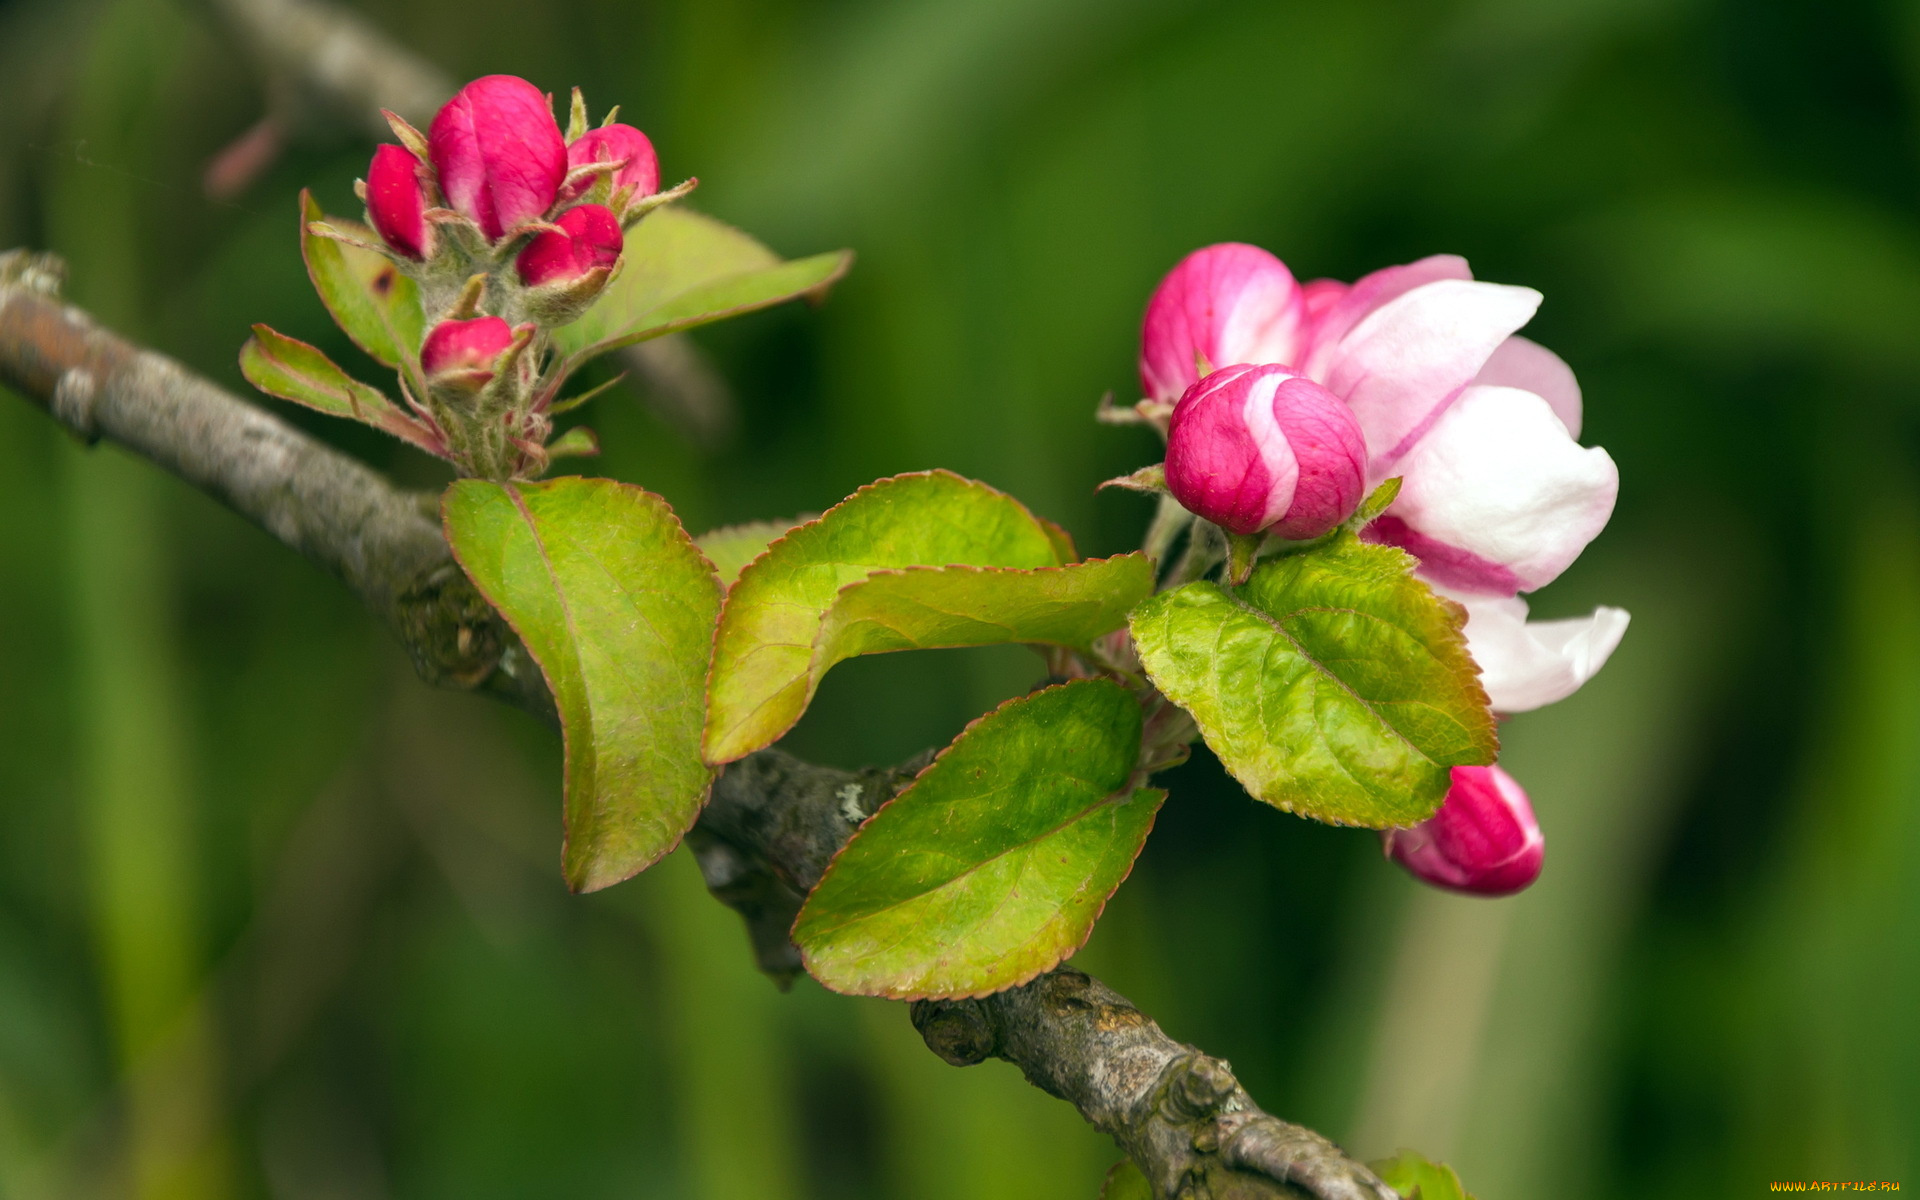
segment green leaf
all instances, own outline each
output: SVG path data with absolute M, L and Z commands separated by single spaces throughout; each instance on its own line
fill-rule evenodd
M 625 266 L 600 298 L 581 318 L 554 331 L 554 342 L 560 351 L 582 359 L 623 346 L 823 291 L 845 273 L 851 262 L 851 252 L 841 251 L 785 262 L 750 236 L 723 223 L 678 205 L 656 210 L 626 233 Z
M 562 478 L 542 483 L 455 482 L 442 500 L 448 538 L 460 563 L 490 602 L 503 614 L 540 666 L 556 700 L 564 730 L 566 771 L 564 876 L 574 891 L 589 891 L 622 881 L 653 863 L 676 845 L 703 805 L 712 777 L 699 755 L 707 658 L 719 605 L 718 581 L 665 501 L 639 488 L 603 479 Z
M 1082 946 L 1107 900 L 1130 870 L 1166 793 L 1129 787 L 1141 745 L 1142 713 L 1131 692 L 1109 679 L 1089 679 L 1049 688 L 1012 700 L 975 722 L 908 788 L 873 814 L 835 859 L 801 911 L 793 933 L 811 975 L 835 991 L 903 999 L 983 995 L 1030 980 Z
M 1498 747 L 1494 721 L 1460 631 L 1465 614 L 1409 574 L 1414 561 L 1398 549 L 1364 544 L 1344 530 L 1325 544 L 1263 562 L 1238 590 L 1200 581 L 1155 596 L 1133 613 L 1132 630 L 1143 663 L 1158 688 L 1192 714 L 1207 743 L 1252 795 L 1278 807 L 1330 823 L 1382 827 L 1412 825 L 1432 814 L 1445 795 L 1451 766 L 1492 763 Z
M 900 476 L 868 486 L 818 519 L 786 534 L 743 571 L 729 594 L 715 646 L 706 743 L 708 760 L 718 765 L 777 741 L 800 718 L 827 669 L 851 656 L 885 651 L 1023 642 L 1082 645 L 1123 625 L 1126 612 L 1152 590 L 1152 568 L 1140 554 L 1059 567 L 1071 549 L 1062 534 L 995 489 L 943 471 Z
M 715 568 L 723 584 L 730 588 L 747 565 L 762 554 L 772 542 L 800 524 L 819 519 L 817 513 L 785 521 L 760 521 L 718 528 L 705 533 L 696 539 L 697 544 Z
M 1109 1169 L 1100 1196 L 1100 1200 L 1153 1200 L 1151 1185 L 1143 1174 L 1131 1160 L 1123 1160 Z
M 301 249 L 313 286 L 335 322 L 367 354 L 389 368 L 407 369 L 410 375 L 424 335 L 424 316 L 416 284 L 382 254 L 313 233 L 309 224 L 321 220 L 343 233 L 374 243 L 380 239 L 373 230 L 354 222 L 326 217 L 308 190 L 301 191 Z
M 280 334 L 265 325 L 254 325 L 252 338 L 244 345 L 239 359 L 243 376 L 261 392 L 335 416 L 356 420 L 383 430 L 434 453 L 440 453 L 437 438 L 423 424 L 406 415 L 381 392 L 350 377 L 316 347 Z
M 1473 1200 L 1452 1168 L 1442 1164 L 1436 1164 L 1409 1150 L 1402 1150 L 1396 1158 L 1369 1163 L 1370 1168 L 1406 1200 Z

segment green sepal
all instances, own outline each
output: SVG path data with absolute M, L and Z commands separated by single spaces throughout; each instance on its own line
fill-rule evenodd
M 1071 540 L 1003 493 L 946 471 L 882 479 L 774 542 L 744 570 L 730 591 L 715 644 L 706 739 L 708 762 L 727 763 L 777 740 L 801 717 L 826 670 L 853 655 L 907 649 L 945 648 L 1019 642 L 1082 646 L 1124 624 L 1126 612 L 1152 590 L 1152 566 L 1139 554 L 1067 565 Z
M 335 416 L 356 420 L 380 429 L 432 453 L 445 454 L 435 433 L 422 422 L 404 413 L 377 389 L 353 379 L 316 347 L 281 334 L 264 325 L 254 325 L 252 338 L 241 348 L 240 365 L 244 378 L 263 393 Z
M 1403 1149 L 1395 1158 L 1371 1162 L 1368 1166 L 1386 1183 L 1400 1193 L 1403 1200 L 1475 1200 L 1464 1187 L 1457 1173 L 1449 1166 L 1432 1162 L 1415 1152 Z
M 1403 483 L 1402 477 L 1396 476 L 1383 481 L 1367 496 L 1346 523 L 1347 527 L 1356 531 L 1364 527 L 1386 511 L 1397 498 Z
M 1161 691 L 1191 714 L 1210 748 L 1253 796 L 1283 809 L 1329 823 L 1379 828 L 1412 825 L 1433 814 L 1446 792 L 1452 766 L 1493 763 L 1498 746 L 1494 720 L 1462 634 L 1464 611 L 1410 575 L 1415 560 L 1396 548 L 1364 544 L 1345 529 L 1323 544 L 1261 562 L 1241 589 L 1202 580 L 1159 594 L 1137 608 L 1130 623 L 1142 664 Z
M 617 348 L 802 297 L 822 295 L 851 266 L 852 252 L 841 251 L 785 262 L 749 235 L 702 214 L 677 206 L 660 208 L 626 232 L 624 268 L 580 319 L 552 331 L 558 352 L 571 356 L 573 365 Z
M 302 253 L 313 287 L 337 325 L 370 357 L 390 368 L 407 372 L 409 386 L 420 388 L 417 357 L 424 335 L 424 317 L 417 286 L 389 257 L 313 231 L 312 223 L 323 222 L 344 235 L 378 241 L 376 232 L 356 223 L 326 217 L 308 190 L 300 192 Z
M 792 934 L 811 975 L 832 990 L 900 999 L 977 997 L 1022 983 L 1055 966 L 1083 945 L 1105 904 L 1131 869 L 1166 793 L 1133 786 L 1141 740 L 1142 714 L 1133 693 L 1109 679 L 1087 679 L 1045 689 L 1011 700 L 970 725 L 910 786 L 880 808 L 842 849 L 805 903 Z
M 545 676 L 561 717 L 566 763 L 563 874 L 572 890 L 586 892 L 618 883 L 652 864 L 677 844 L 704 804 L 713 774 L 699 758 L 707 657 L 721 596 L 718 581 L 665 500 L 639 488 L 605 479 L 561 478 L 541 483 L 460 480 L 442 498 L 447 536 L 459 564 L 520 637 Z
M 597 436 L 592 429 L 584 426 L 575 426 L 546 444 L 545 449 L 550 460 L 568 457 L 591 457 L 601 454 L 601 447 Z

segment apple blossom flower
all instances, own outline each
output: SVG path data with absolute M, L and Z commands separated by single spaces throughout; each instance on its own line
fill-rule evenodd
M 619 221 L 608 207 L 597 204 L 583 204 L 567 210 L 554 223 L 559 230 L 545 230 L 536 235 L 516 258 L 516 268 L 522 281 L 530 287 L 575 281 L 598 268 L 611 268 L 622 253 L 623 234 Z
M 650 196 L 659 190 L 660 170 L 657 156 L 651 141 L 641 130 L 629 125 L 617 123 L 590 130 L 567 147 L 567 161 L 569 170 L 597 162 L 620 162 L 620 166 L 611 172 L 612 192 L 616 195 L 629 188 L 635 196 Z M 591 180 L 579 180 L 562 192 L 562 200 L 571 200 L 586 192 L 591 185 Z
M 1498 766 L 1465 766 L 1452 768 L 1450 790 L 1435 815 L 1413 828 L 1386 830 L 1382 837 L 1385 852 L 1423 882 L 1450 890 L 1486 896 L 1509 895 L 1533 884 L 1543 866 L 1544 838 L 1524 789 Z
M 1350 516 L 1362 497 L 1365 448 L 1358 423 L 1343 403 L 1321 386 L 1282 367 L 1238 365 L 1217 370 L 1190 386 L 1172 413 L 1166 462 L 1168 490 L 1189 510 L 1237 534 L 1247 535 L 1270 529 L 1279 536 L 1296 540 L 1321 536 Z
M 377 147 L 368 170 L 366 185 L 366 205 L 371 224 L 389 246 L 402 255 L 416 260 L 424 258 L 429 241 L 428 225 L 424 217 L 426 201 L 419 175 L 420 162 L 411 152 L 399 145 L 386 144 Z
M 548 98 L 531 84 L 514 76 L 492 75 L 468 83 L 435 115 L 428 132 L 429 156 L 436 171 L 440 188 L 452 208 L 474 221 L 488 238 L 497 240 L 520 223 L 541 217 L 554 205 L 567 170 L 567 146 L 553 116 Z
M 1299 285 L 1283 262 L 1257 247 L 1227 243 L 1193 252 L 1166 276 L 1150 302 L 1142 332 L 1141 377 L 1149 398 L 1164 399 L 1211 371 L 1244 362 L 1276 363 L 1324 386 L 1351 409 L 1363 433 L 1367 456 L 1365 487 L 1397 475 L 1403 483 L 1394 504 L 1362 533 L 1367 540 L 1398 545 L 1418 558 L 1420 575 L 1460 598 L 1509 599 L 1547 584 L 1568 566 L 1608 521 L 1617 491 L 1617 469 L 1603 450 L 1580 447 L 1581 395 L 1570 368 L 1552 352 L 1515 334 L 1541 302 L 1537 291 L 1475 281 L 1464 259 L 1444 254 L 1375 272 L 1350 285 L 1326 279 Z M 1585 636 L 1560 627 L 1536 632 L 1509 619 L 1513 609 L 1474 604 L 1466 635 L 1477 662 L 1502 664 L 1487 676 L 1496 711 L 1516 711 L 1564 696 L 1599 669 L 1625 629 L 1625 613 L 1606 609 L 1585 620 Z
M 427 334 L 421 349 L 421 365 L 431 384 L 437 378 L 489 371 L 498 357 L 513 342 L 514 332 L 505 320 L 496 316 L 483 316 L 471 319 L 442 321 Z

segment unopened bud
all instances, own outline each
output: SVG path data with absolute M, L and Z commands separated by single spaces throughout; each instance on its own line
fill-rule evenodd
M 462 88 L 436 115 L 428 131 L 430 155 L 443 194 L 454 209 L 475 222 L 488 238 L 497 239 L 520 223 L 541 217 L 553 206 L 567 169 L 567 148 L 545 95 L 527 81 L 512 76 L 494 75 L 476 80 Z
M 1389 829 L 1382 833 L 1385 851 L 1419 880 L 1444 889 L 1494 897 L 1519 892 L 1534 882 L 1542 868 L 1545 841 L 1524 789 L 1498 766 L 1465 766 L 1452 768 L 1450 789 L 1440 809 L 1429 819 L 1410 829 Z
M 368 214 L 374 228 L 392 249 L 410 258 L 420 259 L 426 256 L 430 230 L 424 216 L 426 201 L 419 175 L 420 161 L 403 147 L 386 143 L 376 149 L 367 174 L 366 201 Z
M 1187 510 L 1236 534 L 1247 535 L 1270 529 L 1280 537 L 1299 541 L 1323 535 L 1351 516 L 1363 495 L 1366 454 L 1362 431 L 1350 409 L 1325 388 L 1281 365 L 1238 365 L 1216 371 L 1189 388 L 1172 413 L 1166 461 L 1166 486 Z
M 597 268 L 610 268 L 619 258 L 624 242 L 621 226 L 611 209 L 597 203 L 576 206 L 562 214 L 555 223 L 561 231 L 545 231 L 537 234 L 516 259 L 516 267 L 522 281 L 531 288 L 566 283 L 586 275 Z
M 612 194 L 616 196 L 629 189 L 632 196 L 648 196 L 658 191 L 660 174 L 657 156 L 650 139 L 636 127 L 617 123 L 589 131 L 567 147 L 567 158 L 569 170 L 597 162 L 617 162 L 621 164 L 611 172 Z M 568 186 L 561 198 L 568 201 L 585 193 L 592 184 L 592 179 L 582 179 Z
M 471 388 L 481 386 L 491 379 L 493 364 L 515 339 L 512 329 L 505 320 L 492 315 L 466 320 L 442 321 L 427 334 L 421 352 L 421 365 L 431 386 L 453 381 Z

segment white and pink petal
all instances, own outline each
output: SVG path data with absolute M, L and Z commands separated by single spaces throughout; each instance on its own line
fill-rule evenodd
M 1499 597 L 1435 588 L 1464 606 L 1469 616 L 1465 630 L 1469 651 L 1481 670 L 1482 683 L 1496 713 L 1528 712 L 1568 697 L 1600 671 L 1623 638 L 1631 619 L 1624 609 L 1602 606 L 1586 617 L 1547 621 L 1529 621 L 1527 602 L 1517 597 Z
M 1572 370 L 1557 354 L 1520 335 L 1513 335 L 1497 347 L 1473 382 L 1479 385 L 1513 387 L 1540 395 L 1560 419 L 1571 437 L 1578 439 L 1582 428 L 1582 392 Z
M 1445 278 L 1413 289 L 1373 310 L 1330 348 L 1317 348 L 1307 373 L 1344 399 L 1354 411 L 1365 434 L 1370 455 L 1369 483 L 1399 472 L 1395 463 L 1412 449 L 1481 370 L 1495 349 L 1534 315 L 1542 296 L 1532 289 Z
M 1514 388 L 1477 386 L 1467 389 L 1395 466 L 1403 486 L 1388 515 L 1368 530 L 1371 539 L 1399 545 L 1421 558 L 1423 576 L 1451 587 L 1506 595 L 1541 588 L 1564 571 L 1607 524 L 1618 493 L 1618 469 L 1603 449 L 1580 447 L 1542 397 Z
M 1162 280 L 1150 300 L 1143 323 L 1140 374 L 1145 396 L 1172 404 L 1208 371 L 1239 364 L 1292 364 L 1302 356 L 1305 326 L 1301 289 L 1284 263 L 1263 249 L 1237 242 L 1208 246 L 1187 256 Z

